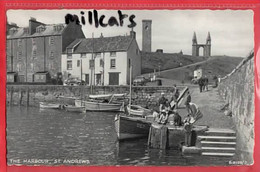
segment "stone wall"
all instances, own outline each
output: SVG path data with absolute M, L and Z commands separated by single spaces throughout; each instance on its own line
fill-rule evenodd
M 46 85 L 7 85 L 6 96 L 7 94 L 7 105 L 39 106 L 39 102 L 43 101 L 50 102 L 57 102 L 67 104 L 73 104 L 75 100 L 71 99 L 58 98 L 61 96 L 68 97 L 74 97 L 78 98 L 87 99 L 88 95 L 91 94 L 91 90 L 93 94 L 103 94 L 120 93 L 124 93 L 129 94 L 129 86 L 97 86 L 94 88 L 87 86 L 68 86 Z M 160 96 L 163 91 L 168 99 L 172 98 L 171 97 L 171 93 L 173 89 L 172 87 L 162 87 L 158 86 L 152 87 L 144 87 L 138 86 L 140 87 L 132 87 L 132 104 L 137 104 L 145 107 L 148 105 L 152 107 L 156 105 Z M 179 87 L 179 90 L 181 90 L 185 87 Z
M 248 57 L 241 62 L 231 73 L 220 80 L 219 87 L 219 93 L 225 100 L 229 104 L 228 108 L 232 111 L 232 116 L 235 126 L 236 124 L 237 136 L 237 150 L 239 155 L 238 159 L 242 161 L 247 161 L 245 162 L 253 164 L 254 136 L 254 57 L 254 53 L 251 53 Z

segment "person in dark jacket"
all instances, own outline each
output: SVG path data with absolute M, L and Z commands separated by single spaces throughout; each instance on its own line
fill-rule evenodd
M 202 92 L 204 83 L 203 80 L 202 76 L 198 81 L 200 92 Z

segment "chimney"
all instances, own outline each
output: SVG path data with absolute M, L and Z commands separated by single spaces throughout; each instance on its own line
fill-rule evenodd
M 130 36 L 135 39 L 136 39 L 136 32 L 132 30 L 130 32 Z
M 45 25 L 44 24 L 37 21 L 36 18 L 31 17 L 29 21 L 29 34 L 31 35 L 35 33 L 36 32 L 36 28 L 41 25 Z
M 8 35 L 12 35 L 16 33 L 17 32 L 17 28 L 14 27 L 10 29 L 9 28 Z
M 163 53 L 163 49 L 157 49 L 156 52 L 159 53 Z

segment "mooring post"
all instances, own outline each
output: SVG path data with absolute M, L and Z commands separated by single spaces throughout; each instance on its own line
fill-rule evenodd
M 29 92 L 29 88 L 27 86 L 27 101 L 26 106 L 29 106 L 29 96 L 30 96 Z
M 152 131 L 152 127 L 150 126 L 148 140 L 148 144 L 147 142 L 148 146 L 149 148 L 151 144 L 151 137 Z
M 161 138 L 160 139 L 160 149 L 166 149 L 167 148 L 168 134 L 168 127 L 166 126 L 162 126 L 160 130 L 161 131 L 160 134 Z
M 13 97 L 13 87 L 11 87 L 11 89 L 10 93 L 11 91 L 10 96 L 10 100 L 9 104 L 12 105 Z

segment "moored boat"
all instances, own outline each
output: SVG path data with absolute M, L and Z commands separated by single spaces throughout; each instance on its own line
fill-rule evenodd
M 79 106 L 65 105 L 64 107 L 66 111 L 71 112 L 77 112 L 82 113 L 86 112 L 86 110 L 84 106 Z
M 84 106 L 87 111 L 124 111 L 124 103 L 108 103 L 104 102 L 106 103 L 101 102 L 89 101 L 75 100 L 75 106 L 80 107 L 80 106 Z
M 148 137 L 149 133 L 149 130 L 152 123 L 152 121 L 147 119 L 147 118 L 134 117 L 126 116 L 122 114 L 117 114 L 115 117 L 115 128 L 118 140 L 135 139 L 144 137 Z
M 152 112 L 152 110 L 144 108 L 138 105 L 128 105 L 127 108 L 128 114 L 134 116 L 144 117 L 151 114 Z
M 40 102 L 39 104 L 40 108 L 45 109 L 61 109 L 61 105 L 59 104 L 52 103 Z

